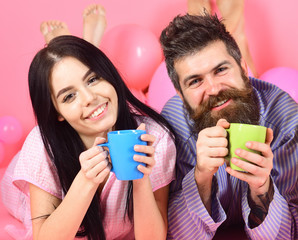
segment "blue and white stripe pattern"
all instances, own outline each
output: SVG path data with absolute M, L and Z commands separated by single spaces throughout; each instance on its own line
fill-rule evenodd
M 251 239 L 298 239 L 298 124 L 298 105 L 289 95 L 274 85 L 254 78 L 250 78 L 260 104 L 260 124 L 272 129 L 274 133 L 274 139 L 271 145 L 274 156 L 271 176 L 274 187 L 274 195 L 267 215 L 262 224 L 252 229 L 248 226 L 248 218 L 250 210 L 247 200 L 248 183 L 239 180 L 227 174 L 225 170 L 225 165 L 220 167 L 214 177 L 212 187 L 212 216 L 210 216 L 201 201 L 194 178 L 194 167 L 196 163 L 196 145 L 197 135 L 192 133 L 192 123 L 188 116 L 181 100 L 177 95 L 171 98 L 163 109 L 162 114 L 172 126 L 176 134 L 177 159 L 176 180 L 171 185 L 168 218 L 169 224 L 168 239 L 211 239 L 220 225 L 229 225 L 244 222 L 246 234 Z

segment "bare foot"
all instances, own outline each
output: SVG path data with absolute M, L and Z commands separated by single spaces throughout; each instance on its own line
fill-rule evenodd
M 209 0 L 188 0 L 187 2 L 188 10 L 188 14 L 193 15 L 202 15 L 206 10 L 209 13 L 211 13 L 211 4 Z
M 98 4 L 93 4 L 88 6 L 84 9 L 83 16 L 84 23 L 83 24 L 83 38 L 87 41 L 98 47 L 100 43 L 104 33 L 107 24 L 105 15 L 105 11 L 104 7 Z
M 66 23 L 59 21 L 53 20 L 51 21 L 46 21 L 42 22 L 40 26 L 40 30 L 44 37 L 46 43 L 48 44 L 53 38 L 63 35 L 70 35 L 70 32 L 66 24 Z
M 219 10 L 223 18 L 223 22 L 226 26 L 227 29 L 232 35 L 236 41 L 240 49 L 242 55 L 247 64 L 254 76 L 255 77 L 259 77 L 255 66 L 249 49 L 248 42 L 245 31 L 245 24 L 244 9 L 245 5 L 244 0 L 228 0 L 230 1 L 222 0 L 217 0 L 216 2 Z

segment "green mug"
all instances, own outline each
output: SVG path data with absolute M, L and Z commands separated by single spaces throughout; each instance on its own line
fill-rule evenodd
M 244 161 L 248 161 L 242 158 L 241 158 L 235 154 L 235 150 L 238 148 L 243 149 L 247 151 L 260 154 L 260 152 L 249 149 L 245 146 L 246 142 L 250 141 L 254 141 L 264 143 L 266 138 L 266 127 L 257 125 L 244 124 L 238 123 L 230 123 L 230 128 L 225 130 L 228 132 L 228 148 L 229 152 L 226 158 L 229 162 L 232 169 L 244 172 L 246 171 L 242 169 L 231 163 L 231 158 L 235 157 Z

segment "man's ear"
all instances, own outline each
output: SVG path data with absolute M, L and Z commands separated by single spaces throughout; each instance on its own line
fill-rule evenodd
M 247 77 L 248 75 L 248 66 L 245 60 L 244 59 L 243 57 L 241 60 L 241 66 L 243 69 L 246 75 Z
M 177 94 L 181 99 L 183 102 L 184 100 L 182 93 L 177 89 L 175 89 Z

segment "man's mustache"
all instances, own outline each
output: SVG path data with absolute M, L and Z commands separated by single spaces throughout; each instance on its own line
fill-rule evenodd
M 235 100 L 245 98 L 249 96 L 250 96 L 251 92 L 249 89 L 245 89 L 241 90 L 233 88 L 230 89 L 222 90 L 215 96 L 209 96 L 209 98 L 202 103 L 201 104 L 195 111 L 193 111 L 192 115 L 199 116 L 204 113 L 212 111 L 212 107 L 213 108 L 219 103 L 223 101 L 227 101 L 231 99 L 237 101 Z

